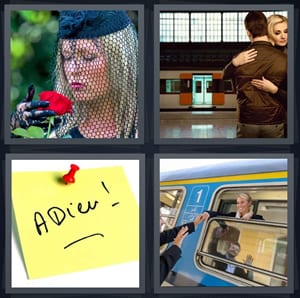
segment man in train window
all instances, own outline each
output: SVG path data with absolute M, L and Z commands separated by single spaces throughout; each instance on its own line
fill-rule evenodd
M 238 241 L 231 241 L 227 249 L 225 254 L 218 252 L 217 248 L 220 237 L 225 233 L 227 233 L 227 228 L 222 227 L 220 226 L 214 231 L 214 235 L 208 246 L 208 253 L 215 255 L 217 257 L 232 261 L 236 261 L 236 257 L 240 254 L 241 247 Z M 251 279 L 253 278 L 253 272 L 248 270 L 247 271 L 241 268 L 234 264 L 231 264 L 225 261 L 224 262 L 217 260 L 213 260 L 213 266 L 218 269 L 244 278 Z M 251 255 L 247 255 L 244 264 L 248 265 L 252 265 L 253 261 L 253 257 Z
M 247 271 L 233 264 L 229 264 L 225 262 L 222 262 L 218 260 L 214 260 L 214 267 L 220 270 L 245 278 L 252 279 L 252 271 L 247 270 Z M 227 259 L 228 260 L 235 261 L 235 259 L 238 255 L 240 251 L 240 244 L 237 242 L 231 242 L 225 254 L 222 254 L 216 251 L 214 254 L 215 256 Z M 244 264 L 251 265 L 253 261 L 253 257 L 251 255 L 247 255 L 246 259 L 244 263 Z
M 251 43 L 245 51 L 253 49 L 257 50 L 257 55 L 254 61 L 241 65 L 236 63 L 235 56 L 232 60 L 223 70 L 223 80 L 233 79 L 237 90 L 238 112 L 237 138 L 281 138 L 285 137 L 284 130 L 286 119 L 286 100 L 282 100 L 276 93 L 266 92 L 258 88 L 251 84 L 252 79 L 268 79 L 280 89 L 286 89 L 287 75 L 287 55 L 272 46 L 268 38 L 267 20 L 264 14 L 258 11 L 250 11 L 247 15 L 244 21 L 247 33 Z

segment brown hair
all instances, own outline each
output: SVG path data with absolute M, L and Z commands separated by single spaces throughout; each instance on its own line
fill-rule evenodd
M 244 23 L 246 28 L 251 34 L 253 38 L 262 36 L 266 36 L 268 35 L 267 26 L 267 19 L 265 15 L 260 11 L 250 11 L 245 18 Z

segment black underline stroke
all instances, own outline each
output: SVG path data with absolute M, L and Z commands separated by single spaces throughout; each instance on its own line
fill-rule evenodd
M 96 236 L 100 236 L 104 237 L 104 235 L 100 233 L 94 233 L 96 234 L 92 234 L 79 239 L 72 242 L 65 246 L 64 249 L 65 249 L 74 244 L 78 242 L 86 239 L 90 237 Z

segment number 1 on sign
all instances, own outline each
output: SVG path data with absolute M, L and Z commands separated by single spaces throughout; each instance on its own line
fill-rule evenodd
M 202 194 L 203 190 L 201 188 L 201 190 L 197 192 L 198 196 L 196 202 L 196 203 L 200 203 L 200 201 Z

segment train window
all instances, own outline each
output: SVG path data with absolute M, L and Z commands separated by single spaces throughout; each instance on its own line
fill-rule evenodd
M 160 93 L 163 94 L 176 94 L 180 93 L 181 84 L 181 80 L 179 79 L 160 79 Z
M 185 91 L 189 92 L 190 91 L 190 87 L 185 87 L 184 83 L 188 83 L 188 80 L 172 79 L 160 79 L 160 94 L 178 94 Z M 227 94 L 231 94 L 235 93 L 234 86 L 231 80 L 216 80 L 216 79 L 212 81 L 206 81 L 207 85 L 207 92 L 223 92 Z M 201 93 L 202 91 L 202 81 L 196 81 L 195 88 L 195 92 L 197 93 Z M 201 79 L 206 77 L 202 75 L 201 78 L 198 76 Z M 183 83 L 180 82 L 183 81 Z
M 259 201 L 258 203 L 257 212 L 265 218 L 265 220 L 278 222 L 287 223 L 287 202 L 279 202 L 273 201 L 275 202 L 269 202 Z
M 221 213 L 225 213 L 236 212 L 236 199 L 239 193 L 243 192 L 247 193 L 251 196 L 253 201 L 252 206 L 252 213 L 262 215 L 265 220 L 268 221 L 282 223 L 287 223 L 288 196 L 287 185 L 283 185 L 281 186 L 271 186 L 249 187 L 242 187 L 223 190 L 220 190 L 216 197 L 215 201 L 212 207 L 212 211 L 217 211 Z
M 231 80 L 226 80 L 222 81 L 224 82 L 224 93 L 229 94 L 231 94 L 235 93 L 234 85 Z
M 174 227 L 177 218 L 182 204 L 185 193 L 185 190 L 182 188 L 162 188 L 160 191 L 160 224 L 161 231 Z
M 287 274 L 287 266 L 288 262 L 287 255 L 287 224 L 270 223 L 265 221 L 245 221 L 238 219 L 226 217 L 210 219 L 207 225 L 204 236 L 197 251 L 196 259 L 198 266 L 212 274 L 237 283 L 240 285 L 244 284 L 253 285 L 276 286 L 287 286 L 288 279 Z

